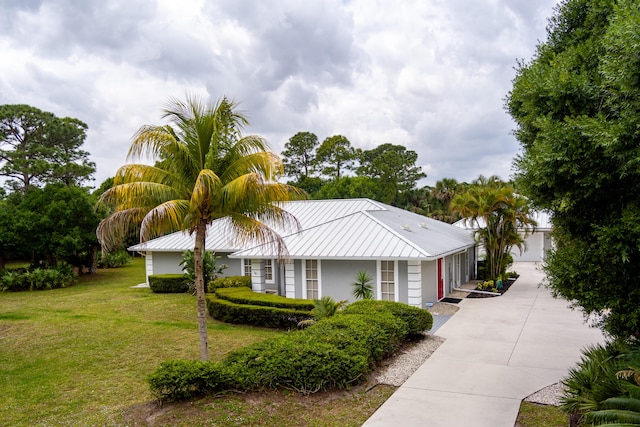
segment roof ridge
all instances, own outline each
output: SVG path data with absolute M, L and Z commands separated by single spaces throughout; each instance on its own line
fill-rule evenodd
M 412 241 L 399 233 L 385 223 L 379 220 L 372 215 L 367 211 L 363 211 L 361 212 L 370 218 L 370 219 L 374 221 L 380 225 L 395 236 L 402 240 L 404 242 L 412 247 L 420 253 L 427 257 L 432 257 L 434 256 L 426 252 L 422 248 Z

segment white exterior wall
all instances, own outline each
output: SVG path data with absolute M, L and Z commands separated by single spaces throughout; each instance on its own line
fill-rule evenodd
M 408 305 L 420 308 L 422 307 L 422 270 L 420 261 L 407 261 L 407 271 Z

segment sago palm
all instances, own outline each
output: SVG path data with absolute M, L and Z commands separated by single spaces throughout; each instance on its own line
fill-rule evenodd
M 203 270 L 203 256 L 207 227 L 214 220 L 227 217 L 239 244 L 248 241 L 273 244 L 273 250 L 280 255 L 285 253 L 286 249 L 280 236 L 266 224 L 298 227 L 295 218 L 272 202 L 301 198 L 304 193 L 293 187 L 277 183 L 272 179 L 283 171 L 279 156 L 270 151 L 265 141 L 259 136 L 241 136 L 242 129 L 249 121 L 235 109 L 237 105 L 225 98 L 214 104 L 208 104 L 195 97 L 188 97 L 186 103 L 172 98 L 164 111 L 163 118 L 170 120 L 170 125 L 144 126 L 135 134 L 126 161 L 135 161 L 149 156 L 155 165 L 132 163 L 122 166 L 116 173 L 113 187 L 102 195 L 100 201 L 113 207 L 113 213 L 98 226 L 98 236 L 105 249 L 113 247 L 132 225 L 139 224 L 141 242 L 179 229 L 196 235 L 194 249 L 198 325 L 200 338 L 200 358 L 205 361 L 208 357 L 205 294 Z

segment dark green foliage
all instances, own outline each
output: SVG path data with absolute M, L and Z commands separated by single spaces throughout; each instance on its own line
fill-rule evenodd
M 95 171 L 95 164 L 88 160 L 89 153 L 79 149 L 86 137 L 87 124 L 73 118 L 59 118 L 52 114 L 27 105 L 0 105 L 0 142 L 0 175 L 10 178 L 8 184 L 15 189 L 25 192 L 35 185 L 42 185 L 50 183 L 61 183 L 65 185 L 77 185 L 90 178 Z
M 388 312 L 401 319 L 406 323 L 407 334 L 417 334 L 431 329 L 433 322 L 433 317 L 428 311 L 397 302 L 370 300 L 361 300 L 353 303 L 346 307 L 343 312 L 346 314 L 357 314 L 372 315 L 379 312 Z
M 213 292 L 217 289 L 221 288 L 244 287 L 251 288 L 251 276 L 229 276 L 227 277 L 219 277 L 209 282 L 208 287 L 208 292 Z
M 261 305 L 252 304 L 245 301 L 244 303 L 238 303 L 225 299 L 218 298 L 216 295 L 207 295 L 207 308 L 210 315 L 216 319 L 228 323 L 250 325 L 262 327 L 285 329 L 295 329 L 298 323 L 312 317 L 310 310 L 306 311 L 302 309 L 282 308 L 271 306 L 266 302 Z
M 101 254 L 98 258 L 98 268 L 117 268 L 122 267 L 130 263 L 132 258 L 127 251 L 121 250 L 122 251 L 110 252 L 106 254 Z
M 150 275 L 148 278 L 149 285 L 152 291 L 156 293 L 183 293 L 189 291 L 189 278 L 184 274 L 158 274 L 154 275 Z
M 346 388 L 364 381 L 375 363 L 396 351 L 409 335 L 430 328 L 432 318 L 428 312 L 402 304 L 367 300 L 355 303 L 336 315 L 321 320 L 303 330 L 290 332 L 276 338 L 257 343 L 231 353 L 221 365 L 215 368 L 187 363 L 164 363 L 151 378 L 160 378 L 150 383 L 154 393 L 161 398 L 182 398 L 195 391 L 218 392 L 232 389 L 242 391 L 272 388 L 286 388 L 305 393 L 312 393 L 325 390 Z M 250 306 L 238 306 L 210 295 L 209 302 L 216 300 L 219 306 L 228 304 L 238 307 L 251 307 L 247 310 L 268 310 L 270 307 Z M 197 371 L 202 368 L 202 376 L 209 375 L 212 380 L 201 378 Z M 175 377 L 175 385 L 171 382 Z
M 155 397 L 160 400 L 175 400 L 184 399 L 199 395 L 212 393 L 233 388 L 233 382 L 225 365 L 207 361 L 198 361 L 176 360 L 162 363 L 158 369 L 149 376 L 147 380 Z
M 507 99 L 507 108 L 517 124 L 516 134 L 524 150 L 516 162 L 516 182 L 520 191 L 536 205 L 553 213 L 555 249 L 547 259 L 546 271 L 550 287 L 559 296 L 577 303 L 586 314 L 599 313 L 603 319 L 603 328 L 612 335 L 625 339 L 631 336 L 640 337 L 640 278 L 637 267 L 640 263 L 640 176 L 640 133 L 637 126 L 640 112 L 640 56 L 637 49 L 640 44 L 640 11 L 636 2 L 607 0 L 566 0 L 558 7 L 549 27 L 548 41 L 539 46 L 537 54 L 530 63 L 519 66 L 512 90 Z
M 227 300 L 239 304 L 247 304 L 282 308 L 296 310 L 308 311 L 313 310 L 315 306 L 313 301 L 302 299 L 289 298 L 277 295 L 254 292 L 250 288 L 244 287 L 237 287 L 233 288 L 222 288 L 216 289 L 215 293 L 218 298 Z
M 0 270 L 0 291 L 49 290 L 69 286 L 75 283 L 77 278 L 72 268 L 67 264 L 61 263 L 54 268 L 43 268 L 37 267 L 26 270 L 22 269 L 14 270 Z
M 356 273 L 355 280 L 352 284 L 352 294 L 354 298 L 359 299 L 373 299 L 373 290 L 372 277 L 366 270 L 362 270 Z
M 217 265 L 217 261 L 222 257 L 216 256 L 214 252 L 205 251 L 202 258 L 204 283 L 205 289 L 208 289 L 209 282 L 216 279 L 228 266 L 224 264 Z M 180 263 L 191 284 L 195 287 L 195 281 L 196 277 L 195 272 L 195 259 L 193 250 L 187 250 L 182 253 L 182 259 Z
M 330 343 L 321 341 L 303 331 L 299 331 L 247 347 L 231 353 L 225 362 L 242 389 L 284 388 L 293 389 L 300 392 L 309 393 L 339 388 L 345 388 L 362 381 L 369 370 L 369 363 L 365 355 L 353 350 L 341 349 Z

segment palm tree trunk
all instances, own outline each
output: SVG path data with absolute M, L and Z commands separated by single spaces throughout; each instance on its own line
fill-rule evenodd
M 194 250 L 195 278 L 195 285 L 197 297 L 197 313 L 198 327 L 200 342 L 200 359 L 204 361 L 208 360 L 208 342 L 207 319 L 205 295 L 204 282 L 203 255 L 205 250 L 206 223 L 202 222 L 196 227 L 196 236 Z

